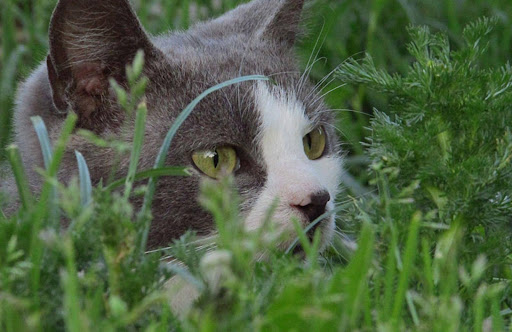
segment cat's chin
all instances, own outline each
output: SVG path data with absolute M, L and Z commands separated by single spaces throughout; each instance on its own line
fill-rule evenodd
M 306 257 L 304 249 L 298 240 L 294 229 L 286 227 L 286 228 L 280 230 L 278 235 L 268 235 L 272 238 L 277 237 L 281 240 L 276 242 L 278 251 L 289 253 L 298 258 L 304 258 Z M 331 215 L 319 223 L 318 227 L 305 234 L 310 244 L 312 244 L 315 232 L 320 232 L 320 244 L 318 250 L 320 253 L 322 252 L 331 245 L 334 234 L 335 224 L 335 216 Z M 257 261 L 265 260 L 269 256 L 265 253 L 260 253 L 256 258 Z
M 297 238 L 297 234 L 291 220 L 293 218 L 299 221 L 300 224 L 303 229 L 307 229 L 310 222 L 304 215 L 295 212 L 286 211 L 285 215 L 277 216 L 275 221 L 280 229 L 282 241 L 279 246 L 280 250 L 287 251 L 291 249 L 293 254 L 297 253 L 304 252 Z M 320 241 L 318 251 L 322 252 L 331 245 L 334 234 L 335 226 L 335 215 L 333 214 L 322 220 L 305 234 L 310 244 L 312 244 L 316 232 L 320 232 Z M 334 204 L 330 201 L 326 207 L 326 212 L 332 211 L 334 208 Z M 293 243 L 297 243 L 294 249 L 290 247 Z

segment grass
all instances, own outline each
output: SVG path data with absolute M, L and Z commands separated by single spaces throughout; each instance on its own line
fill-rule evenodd
M 14 172 L 22 204 L 17 214 L 9 219 L 0 212 L 0 331 L 174 330 L 367 331 L 512 331 L 511 287 L 512 143 L 510 106 L 512 70 L 507 63 L 511 49 L 512 4 L 507 1 L 335 1 L 319 0 L 308 3 L 310 34 L 299 43 L 297 51 L 312 79 L 324 86 L 329 104 L 338 111 L 340 133 L 349 154 L 346 165 L 351 173 L 346 194 L 340 198 L 339 230 L 357 238 L 357 250 L 346 250 L 340 235 L 322 256 L 302 235 L 296 239 L 305 248 L 307 263 L 277 250 L 271 229 L 246 234 L 238 221 L 238 198 L 230 179 L 203 185 L 200 202 L 215 218 L 218 231 L 215 243 L 199 241 L 190 233 L 169 248 L 153 252 L 143 252 L 149 219 L 144 211 L 134 211 L 127 198 L 147 188 L 133 187 L 135 179 L 187 173 L 183 169 L 156 163 L 154 170 L 135 173 L 140 145 L 137 138 L 128 150 L 132 158 L 126 179 L 94 188 L 90 185 L 86 161 L 77 153 L 80 178 L 65 187 L 54 179 L 75 117 L 69 117 L 59 140 L 52 148 L 47 139 L 42 121 L 33 120 L 46 159 L 45 187 L 35 198 L 29 190 L 16 146 L 7 146 L 15 85 L 46 55 L 46 29 L 54 1 L 2 2 L 0 80 L 0 145 Z M 184 28 L 196 20 L 236 6 L 237 1 L 168 1 L 136 2 L 137 11 L 148 30 L 156 34 L 171 27 Z M 136 137 L 143 137 L 145 105 L 140 102 L 142 58 L 138 58 L 131 70 L 130 91 L 115 87 L 129 114 L 137 119 Z M 185 316 L 174 315 L 169 304 L 176 290 L 164 283 L 171 275 L 178 275 L 201 295 Z M 61 231 L 57 225 L 61 213 L 72 222 L 67 230 Z M 126 151 L 124 142 L 99 142 Z M 169 144 L 180 122 L 176 123 L 164 145 Z M 265 251 L 266 260 L 253 260 Z M 411 24 L 430 26 L 405 29 Z M 482 14 L 496 18 L 477 20 Z M 323 59 L 311 67 L 311 59 Z M 194 105 L 182 112 L 185 118 Z

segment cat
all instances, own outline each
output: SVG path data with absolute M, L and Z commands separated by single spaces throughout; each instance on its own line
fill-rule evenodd
M 227 87 L 208 96 L 200 103 L 178 131 L 166 160 L 166 165 L 185 165 L 194 169 L 192 177 L 160 177 L 152 209 L 153 218 L 148 241 L 148 248 L 163 247 L 190 229 L 200 234 L 210 234 L 214 229 L 212 217 L 199 207 L 197 200 L 201 180 L 231 173 L 241 198 L 240 212 L 247 230 L 259 228 L 270 206 L 278 199 L 272 219 L 281 231 L 293 230 L 291 218 L 296 217 L 305 226 L 322 214 L 334 208 L 334 200 L 339 190 L 342 167 L 342 156 L 334 126 L 335 117 L 323 101 L 319 92 L 299 71 L 293 48 L 299 33 L 304 0 L 254 0 L 238 7 L 215 19 L 197 24 L 186 31 L 173 32 L 153 37 L 146 33 L 127 0 L 59 0 L 52 17 L 49 32 L 49 53 L 46 59 L 19 88 L 14 115 L 15 143 L 19 146 L 31 187 L 36 192 L 40 189 L 41 180 L 35 169 L 43 166 L 43 159 L 30 117 L 38 115 L 45 121 L 51 141 L 55 142 L 68 112 L 76 112 L 78 128 L 87 129 L 102 137 L 118 136 L 129 142 L 134 131 L 132 122 L 127 133 L 119 131 L 126 115 L 117 104 L 115 94 L 109 84 L 109 78 L 114 78 L 121 86 L 126 86 L 125 68 L 133 59 L 138 50 L 143 50 L 145 57 L 144 75 L 150 79 L 145 94 L 148 110 L 144 142 L 139 166 L 140 170 L 151 168 L 164 137 L 174 120 L 190 101 L 206 89 L 218 83 L 244 75 L 261 74 L 272 78 L 272 82 L 247 82 Z M 106 179 L 113 165 L 114 151 L 97 147 L 78 134 L 72 134 L 59 173 L 60 180 L 66 183 L 78 173 L 74 150 L 80 151 L 88 163 L 93 184 Z M 321 233 L 322 248 L 328 245 L 333 235 L 335 214 L 322 220 L 317 228 Z M 127 171 L 128 159 L 120 161 L 120 174 Z

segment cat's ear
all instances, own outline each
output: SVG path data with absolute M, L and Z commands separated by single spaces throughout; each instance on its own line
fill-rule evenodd
M 300 23 L 304 0 L 283 0 L 279 1 L 263 1 L 268 7 L 268 9 L 273 9 L 272 13 L 268 18 L 263 17 L 259 19 L 267 20 L 261 29 L 261 37 L 274 41 L 289 47 L 292 47 L 295 42 L 299 29 L 299 23 Z
M 79 122 L 85 119 L 100 110 L 108 112 L 108 107 L 104 107 L 109 89 L 109 78 L 111 77 L 122 83 L 125 79 L 125 70 L 126 64 L 130 63 L 139 49 L 143 49 L 147 60 L 155 51 L 148 37 L 144 31 L 127 0 L 60 0 L 52 16 L 49 33 L 49 39 L 50 51 L 47 59 L 48 75 L 53 95 L 54 104 L 59 111 L 65 112 L 70 108 L 78 114 Z
M 288 48 L 292 47 L 299 31 L 299 25 L 304 4 L 304 0 L 254 0 L 241 6 L 212 22 L 217 24 L 216 28 L 217 33 L 238 33 L 246 34 L 252 37 L 261 38 Z

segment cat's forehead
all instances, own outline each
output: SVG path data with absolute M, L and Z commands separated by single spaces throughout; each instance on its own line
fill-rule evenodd
M 299 68 L 292 49 L 283 49 L 272 43 L 257 39 L 249 39 L 245 36 L 236 34 L 216 38 L 202 36 L 193 30 L 155 39 L 154 42 L 166 57 L 169 63 L 170 77 L 177 77 L 177 81 L 163 79 L 160 84 L 168 84 L 174 89 L 186 86 L 185 94 L 198 95 L 208 88 L 225 81 L 246 75 L 266 75 L 279 89 L 272 89 L 271 94 L 290 95 L 304 103 L 306 115 L 316 121 L 325 108 L 319 93 Z M 244 110 L 251 109 L 254 103 L 254 91 L 256 84 L 244 84 L 225 88 L 220 93 L 226 102 L 236 93 L 237 108 Z M 329 115 L 323 117 L 320 121 L 331 122 Z M 244 105 L 239 105 L 242 100 Z M 163 77 L 159 72 L 158 76 Z M 228 101 L 233 104 L 232 100 Z
M 290 78 L 297 76 L 299 72 L 296 66 L 292 50 L 282 49 L 268 42 L 256 39 L 249 39 L 245 36 L 238 34 L 211 39 L 205 38 L 199 34 L 190 31 L 170 35 L 166 37 L 157 38 L 153 41 L 166 57 L 169 62 L 189 77 L 196 75 L 201 76 L 205 73 L 209 73 L 212 80 L 217 80 L 221 78 L 232 78 L 243 75 L 255 74 L 274 75 L 281 73 L 288 73 Z
M 187 138 L 189 149 L 206 148 L 220 144 L 240 145 L 254 154 L 258 153 L 257 147 L 254 143 L 261 129 L 263 113 L 271 112 L 278 118 L 285 120 L 285 113 L 281 114 L 282 110 L 287 108 L 300 109 L 300 115 L 307 122 L 299 129 L 303 136 L 306 129 L 315 125 L 331 123 L 332 117 L 327 111 L 319 94 L 303 75 L 296 65 L 292 54 L 281 54 L 269 44 L 245 41 L 231 38 L 207 41 L 186 33 L 181 33 L 165 39 L 157 39 L 156 43 L 168 59 L 169 65 L 156 71 L 156 76 L 152 81 L 160 87 L 154 96 L 163 112 L 168 113 L 173 118 L 192 100 L 207 89 L 219 83 L 245 75 L 263 74 L 272 80 L 264 84 L 249 82 L 226 87 L 208 96 L 201 101 L 180 131 Z M 162 75 L 162 71 L 168 71 L 168 75 Z

